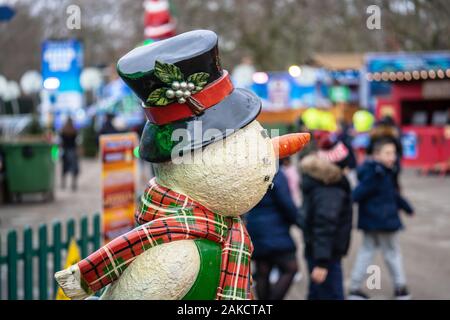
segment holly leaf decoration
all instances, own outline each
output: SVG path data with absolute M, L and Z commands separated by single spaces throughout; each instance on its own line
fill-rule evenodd
M 195 86 L 203 87 L 207 84 L 207 80 L 208 80 L 210 76 L 208 73 L 202 72 L 198 72 L 200 73 L 195 73 L 189 76 L 187 80 L 189 82 L 191 82 L 195 84 Z
M 150 93 L 146 101 L 147 105 L 160 106 L 164 106 L 173 102 L 175 100 L 167 98 L 166 93 L 167 88 L 159 88 Z
M 163 63 L 159 61 L 155 61 L 155 76 L 164 83 L 170 85 L 172 82 L 177 81 L 182 81 L 184 77 L 181 71 L 178 67 L 173 64 L 167 63 Z

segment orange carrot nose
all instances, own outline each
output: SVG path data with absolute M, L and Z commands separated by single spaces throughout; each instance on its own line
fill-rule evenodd
M 309 143 L 310 139 L 310 133 L 292 133 L 294 134 L 289 134 L 273 138 L 272 137 L 272 142 L 274 146 L 275 153 L 279 159 L 282 159 L 289 156 L 294 154 L 302 149 L 305 145 Z

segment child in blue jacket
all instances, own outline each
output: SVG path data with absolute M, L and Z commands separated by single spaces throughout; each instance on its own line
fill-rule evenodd
M 398 237 L 398 231 L 403 228 L 399 215 L 399 210 L 403 210 L 413 216 L 413 209 L 409 204 L 399 193 L 395 181 L 395 175 L 393 171 L 397 158 L 396 144 L 390 139 L 385 137 L 373 142 L 373 157 L 365 162 L 358 170 L 359 184 L 353 192 L 353 200 L 359 204 L 358 228 L 363 231 L 363 243 L 359 249 L 353 269 L 351 279 L 349 299 L 368 299 L 367 295 L 361 291 L 361 286 L 367 274 L 367 269 L 372 263 L 373 257 L 378 247 L 382 251 L 385 262 L 388 266 L 394 283 L 394 295 L 396 299 L 409 299 L 410 295 L 406 285 L 406 280 L 403 266 Z

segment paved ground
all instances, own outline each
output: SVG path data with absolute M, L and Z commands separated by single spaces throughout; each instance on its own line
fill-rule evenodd
M 430 177 L 418 177 L 414 171 L 406 171 L 402 178 L 402 183 L 406 196 L 411 199 L 416 209 L 416 216 L 412 218 L 404 217 L 406 231 L 402 233 L 401 239 L 407 276 L 413 296 L 418 299 L 450 299 L 450 178 Z M 82 163 L 79 189 L 76 193 L 69 190 L 60 190 L 58 180 L 55 201 L 51 203 L 43 203 L 31 198 L 26 203 L 6 206 L 0 206 L 0 233 L 4 249 L 6 234 L 9 228 L 22 229 L 26 224 L 35 227 L 42 223 L 49 223 L 53 220 L 65 221 L 70 218 L 77 218 L 99 212 L 101 208 L 100 181 L 99 182 L 100 168 L 99 162 L 85 159 Z M 386 272 L 386 268 L 380 256 L 376 257 L 375 264 L 380 265 L 382 272 L 381 289 L 367 292 L 376 299 L 389 299 L 392 294 L 392 288 Z M 287 299 L 303 299 L 306 291 L 307 281 L 304 273 L 306 269 L 300 253 L 298 254 L 303 273 L 303 278 L 292 286 Z M 347 279 L 361 238 L 359 232 L 354 231 L 350 254 L 344 261 L 345 274 Z M 301 249 L 300 233 L 296 229 L 292 231 L 299 245 L 299 253 Z M 144 180 L 139 183 L 143 188 Z

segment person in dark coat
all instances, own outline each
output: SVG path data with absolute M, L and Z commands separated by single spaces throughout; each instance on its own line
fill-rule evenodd
M 298 211 L 291 196 L 287 179 L 282 170 L 279 170 L 275 176 L 273 182 L 273 188 L 269 190 L 260 202 L 246 216 L 247 228 L 252 240 L 254 246 L 254 250 L 252 258 L 256 264 L 256 290 L 258 299 L 271 300 L 280 300 L 284 298 L 291 284 L 298 269 L 296 258 L 296 246 L 290 234 L 290 227 L 297 222 Z M 271 288 L 269 279 L 271 271 L 274 267 L 278 268 L 280 272 L 280 276 L 277 282 Z
M 72 118 L 68 117 L 65 124 L 62 129 L 60 134 L 62 151 L 62 187 L 64 190 L 66 183 L 66 177 L 69 172 L 72 176 L 72 189 L 74 192 L 77 188 L 77 179 L 79 172 L 79 163 L 77 145 L 77 139 L 78 133 L 74 125 Z
M 342 257 L 346 255 L 349 247 L 352 224 L 352 215 L 351 192 L 350 184 L 345 175 L 350 160 L 349 151 L 341 141 L 334 144 L 323 143 L 323 140 L 331 140 L 323 136 L 318 142 L 319 151 L 313 153 L 304 158 L 299 165 L 302 173 L 302 183 L 301 187 L 303 195 L 302 218 L 302 226 L 305 249 L 305 255 L 310 275 L 308 300 L 344 300 L 343 277 L 341 263 Z
M 358 170 L 359 184 L 353 192 L 353 200 L 359 204 L 358 213 L 358 228 L 363 231 L 363 242 L 358 252 L 351 276 L 351 282 L 349 299 L 365 299 L 369 298 L 361 289 L 362 282 L 367 274 L 367 268 L 371 265 L 375 252 L 378 248 L 382 251 L 385 261 L 389 268 L 395 286 L 394 295 L 396 299 L 409 299 L 410 295 L 406 285 L 406 280 L 403 266 L 398 237 L 398 231 L 403 228 L 399 215 L 399 210 L 403 210 L 409 214 L 413 215 L 413 208 L 400 194 L 395 181 L 396 177 L 395 169 L 397 154 L 396 146 L 390 137 L 376 139 L 373 145 L 373 158 L 366 161 Z
M 352 148 L 352 145 L 353 137 L 350 132 L 351 132 L 351 127 L 344 121 L 343 120 L 340 124 L 339 129 L 337 136 L 337 140 L 343 142 L 346 147 L 349 151 L 349 155 L 348 168 L 352 170 L 356 169 L 357 163 L 356 155 L 355 154 Z
M 382 231 L 391 232 L 401 230 L 403 226 L 398 213 L 400 209 L 410 214 L 414 211 L 409 203 L 401 196 L 395 187 L 393 171 L 379 162 L 372 160 L 367 160 L 357 171 L 359 184 L 353 193 L 353 197 L 354 201 L 359 203 L 358 214 L 358 228 L 364 231 Z
M 392 117 L 386 116 L 378 122 L 374 128 L 370 131 L 369 138 L 369 144 L 367 148 L 367 153 L 370 157 L 373 153 L 374 146 L 378 140 L 385 140 L 387 139 L 394 143 L 396 147 L 396 156 L 395 165 L 391 169 L 394 175 L 396 189 L 400 190 L 399 177 L 401 170 L 401 159 L 403 155 L 403 147 L 401 141 L 401 132 L 400 127 L 396 126 L 395 122 Z

